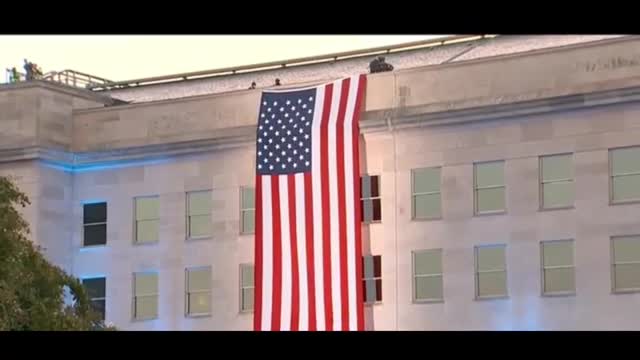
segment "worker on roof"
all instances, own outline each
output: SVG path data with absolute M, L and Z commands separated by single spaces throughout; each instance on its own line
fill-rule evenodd
M 11 80 L 10 81 L 15 83 L 20 81 L 20 75 L 15 66 L 10 69 Z
M 26 75 L 26 80 L 28 81 L 33 80 L 33 64 L 27 61 L 27 59 L 24 59 L 24 63 L 23 68 L 25 69 Z

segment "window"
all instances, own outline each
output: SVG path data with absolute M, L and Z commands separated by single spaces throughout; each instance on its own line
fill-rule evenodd
M 255 189 L 248 187 L 242 187 L 241 190 L 241 215 L 240 213 L 241 221 L 241 234 L 250 234 L 255 232 Z
M 441 217 L 441 196 L 440 192 L 441 174 L 441 168 L 438 167 L 434 168 L 425 168 L 412 170 L 412 219 L 436 219 Z
M 240 264 L 240 312 L 248 312 L 253 311 L 254 307 L 254 266 L 251 264 Z
M 541 188 L 541 208 L 546 209 L 563 208 L 572 207 L 574 203 L 574 186 L 573 163 L 573 156 L 569 154 L 553 155 L 540 157 L 541 179 L 540 190 Z
M 188 215 L 187 224 L 188 238 L 198 238 L 211 236 L 212 229 L 211 216 L 211 191 L 199 191 L 187 193 L 187 203 Z
M 106 245 L 107 239 L 107 206 L 106 202 L 99 203 L 85 204 L 83 206 L 83 246 L 93 246 Z
M 413 256 L 414 300 L 416 302 L 443 301 L 443 285 L 442 262 L 442 249 L 435 249 L 429 250 L 414 251 Z
M 475 253 L 476 281 L 476 299 L 507 297 L 507 291 L 506 267 L 505 256 L 505 245 L 490 245 L 488 246 L 477 246 Z
M 154 319 L 158 317 L 158 277 L 157 273 L 134 273 L 134 288 L 133 311 L 133 318 L 137 320 Z
M 203 315 L 211 313 L 211 267 L 200 267 L 196 268 L 186 269 L 186 315 Z
M 612 237 L 612 280 L 614 292 L 623 292 L 640 291 L 640 234 L 633 236 Z
M 573 240 L 561 240 L 559 241 L 543 241 L 541 244 L 542 268 L 542 289 L 544 295 L 565 294 L 575 294 L 575 280 Z
M 87 278 L 82 280 L 82 283 L 87 291 L 91 304 L 92 308 L 101 315 L 101 319 L 105 321 L 106 295 L 106 277 L 100 277 L 98 278 Z
M 611 203 L 620 203 L 640 200 L 640 147 L 615 149 L 610 151 L 611 187 Z
M 367 304 L 373 304 L 382 301 L 382 295 L 381 262 L 381 255 L 377 255 L 373 256 L 363 256 L 364 274 L 363 282 L 365 297 L 364 302 Z
M 152 197 L 139 197 L 134 199 L 135 205 L 135 243 L 144 243 L 157 242 L 159 238 L 159 198 L 156 196 Z
M 478 163 L 474 164 L 475 200 L 475 214 L 487 214 L 504 212 L 505 208 L 504 161 L 496 161 L 494 162 Z
M 361 177 L 361 201 L 362 221 L 366 223 L 381 221 L 381 209 L 380 186 L 379 176 L 368 176 L 366 175 Z

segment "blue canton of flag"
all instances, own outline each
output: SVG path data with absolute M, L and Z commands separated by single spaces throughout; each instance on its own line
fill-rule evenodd
M 316 90 L 312 89 L 279 93 L 265 93 L 262 98 L 257 135 L 257 160 L 256 164 L 258 174 L 265 175 L 292 174 L 307 171 L 311 169 L 312 130 Z

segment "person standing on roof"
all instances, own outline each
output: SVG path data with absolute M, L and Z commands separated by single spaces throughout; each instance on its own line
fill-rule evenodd
M 41 78 L 43 74 L 41 68 L 36 64 L 32 63 L 32 67 L 33 77 L 35 79 Z
M 26 80 L 28 81 L 33 80 L 33 65 L 25 59 L 24 60 L 24 67 L 26 74 Z
M 15 66 L 10 69 L 11 81 L 11 82 L 16 83 L 20 81 L 20 75 Z

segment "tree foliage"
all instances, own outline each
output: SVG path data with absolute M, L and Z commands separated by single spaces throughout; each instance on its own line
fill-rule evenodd
M 29 198 L 8 178 L 0 176 L 0 331 L 15 330 L 112 330 L 106 327 L 96 312 L 92 310 L 87 292 L 78 279 L 66 273 L 59 267 L 49 263 L 42 253 L 40 248 L 28 239 L 29 226 L 18 210 L 30 204 Z M 73 299 L 70 305 L 65 303 L 65 294 L 67 290 Z

